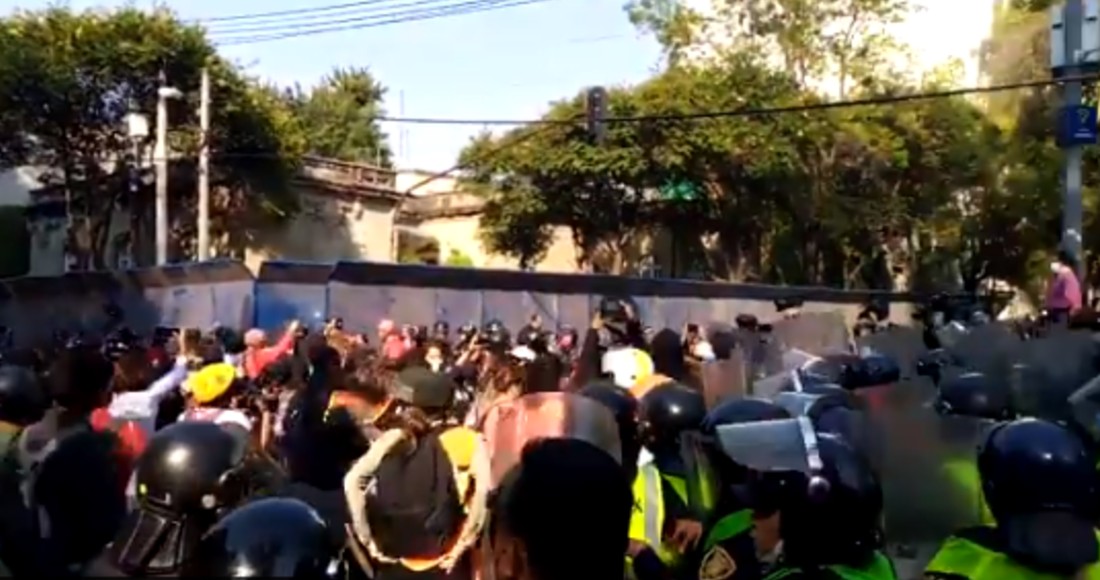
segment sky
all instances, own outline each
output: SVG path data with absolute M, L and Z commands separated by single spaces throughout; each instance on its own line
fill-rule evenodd
M 221 53 L 241 63 L 252 74 L 286 85 L 297 82 L 307 87 L 336 66 L 367 66 L 388 89 L 385 108 L 390 116 L 430 118 L 511 119 L 537 118 L 553 100 L 573 95 L 586 86 L 640 82 L 651 74 L 660 60 L 657 43 L 637 33 L 627 19 L 620 0 L 547 0 L 534 4 L 491 11 L 221 48 Z M 452 167 L 460 150 L 482 126 L 440 126 L 385 123 L 399 167 L 439 171 Z M 185 19 L 202 19 L 341 4 L 349 0 L 169 0 L 164 3 Z M 67 4 L 75 9 L 133 4 L 154 6 L 154 1 L 72 0 Z M 53 0 L 15 0 L 16 8 L 39 9 L 57 2 Z M 407 0 L 376 0 L 380 6 L 424 4 Z M 258 26 L 248 22 L 223 22 L 220 26 Z

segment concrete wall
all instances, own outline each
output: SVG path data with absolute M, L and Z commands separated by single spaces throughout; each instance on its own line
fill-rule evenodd
M 364 197 L 336 197 L 315 192 L 304 192 L 302 196 L 302 211 L 289 223 L 279 228 L 261 232 L 257 237 L 254 244 L 244 249 L 245 263 L 255 272 L 261 263 L 268 260 L 295 260 L 329 262 L 341 260 L 393 261 L 393 238 L 396 207 L 394 201 Z

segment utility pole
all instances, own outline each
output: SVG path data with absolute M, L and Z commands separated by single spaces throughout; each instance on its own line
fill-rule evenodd
M 1051 69 L 1053 79 L 1064 79 L 1062 86 L 1063 103 L 1060 111 L 1057 143 L 1063 150 L 1063 205 L 1061 243 L 1062 249 L 1070 254 L 1077 263 L 1079 277 L 1084 276 L 1083 235 L 1082 165 L 1084 146 L 1098 143 L 1097 108 L 1083 104 L 1084 76 L 1100 73 L 1100 0 L 1066 0 L 1063 5 L 1052 7 L 1051 44 Z
M 203 68 L 201 79 L 200 118 L 201 141 L 198 168 L 198 191 L 197 256 L 199 261 L 204 261 L 210 259 L 210 226 L 209 207 L 210 203 L 209 180 L 210 134 L 210 82 L 209 69 Z
M 1083 144 L 1074 141 L 1065 148 L 1063 164 L 1063 194 L 1062 247 L 1077 261 L 1078 277 L 1083 276 L 1082 234 L 1083 226 L 1082 175 Z M 1082 26 L 1084 22 L 1084 13 L 1083 0 L 1066 0 L 1064 18 L 1065 30 L 1065 55 L 1070 65 L 1071 75 L 1080 75 L 1083 62 L 1082 45 Z M 1083 87 L 1081 80 L 1071 80 L 1063 85 L 1063 105 L 1065 110 L 1078 109 L 1082 104 Z
M 154 151 L 154 159 L 156 171 L 155 209 L 156 217 L 156 262 L 158 266 L 166 265 L 168 261 L 168 233 L 169 229 L 168 202 L 168 175 L 169 149 L 167 141 L 168 125 L 168 99 L 180 98 L 183 94 L 177 89 L 165 86 L 165 79 L 162 72 L 161 79 L 161 85 L 158 91 L 158 95 L 156 119 L 156 131 Z

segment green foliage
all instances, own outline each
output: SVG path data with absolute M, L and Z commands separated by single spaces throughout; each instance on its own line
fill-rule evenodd
M 389 147 L 386 136 L 375 120 L 384 114 L 382 101 L 386 91 L 365 68 L 336 69 L 308 92 L 296 87 L 289 91 L 287 96 L 306 130 L 309 152 L 315 155 L 349 161 L 367 162 L 385 167 L 392 167 L 392 152 Z
M 451 249 L 443 265 L 451 267 L 459 267 L 470 268 L 475 266 L 473 259 L 459 250 Z
M 145 12 L 131 8 L 108 11 L 74 11 L 67 8 L 51 8 L 39 11 L 19 12 L 0 20 L 0 146 L 0 169 L 28 163 L 46 168 L 45 182 L 66 191 L 77 227 L 68 233 L 81 267 L 101 267 L 114 207 L 131 207 L 140 218 L 152 204 L 149 186 L 133 192 L 128 186 L 132 156 L 124 121 L 128 112 L 137 111 L 153 116 L 161 76 L 186 96 L 170 105 L 170 141 L 179 169 L 193 164 L 198 143 L 197 112 L 201 69 L 209 67 L 212 79 L 212 154 L 215 159 L 212 186 L 217 192 L 212 213 L 215 233 L 245 233 L 258 216 L 287 216 L 297 207 L 287 184 L 306 143 L 299 123 L 278 92 L 245 78 L 235 66 L 218 57 L 201 28 L 183 24 L 167 11 Z M 194 182 L 172 179 L 176 240 L 185 252 L 193 229 Z M 152 137 L 142 145 L 150 151 Z
M 529 262 L 546 250 L 554 226 L 567 226 L 578 246 L 580 264 L 598 272 L 635 273 L 643 267 L 647 244 L 660 231 L 674 237 L 680 255 L 705 264 L 706 275 L 716 278 L 852 287 L 896 287 L 962 285 L 987 275 L 972 259 L 962 267 L 944 267 L 943 253 L 949 252 L 952 266 L 965 254 L 983 256 L 993 251 L 994 236 L 984 245 L 973 243 L 977 232 L 987 234 L 996 227 L 973 218 L 975 208 L 1007 207 L 998 184 L 1007 136 L 976 104 L 964 98 L 913 101 L 896 105 L 681 120 L 660 120 L 670 115 L 790 107 L 829 100 L 814 90 L 814 80 L 841 69 L 849 82 L 839 90 L 850 98 L 903 95 L 938 88 L 953 77 L 949 68 L 929 77 L 926 84 L 897 75 L 881 64 L 893 45 L 877 34 L 907 11 L 905 2 L 889 0 L 832 0 L 825 2 L 742 0 L 727 7 L 746 11 L 752 34 L 700 64 L 678 63 L 640 85 L 610 91 L 611 117 L 652 117 L 645 121 L 611 124 L 605 144 L 593 146 L 575 122 L 521 128 L 495 139 L 482 135 L 464 153 L 466 185 L 487 198 L 481 233 L 487 248 Z M 570 120 L 580 112 L 581 97 L 553 104 L 548 120 Z M 777 45 L 785 66 L 771 67 L 758 48 Z M 692 196 L 668 196 L 670 183 L 692 190 Z M 846 37 L 834 32 L 845 22 L 855 31 Z

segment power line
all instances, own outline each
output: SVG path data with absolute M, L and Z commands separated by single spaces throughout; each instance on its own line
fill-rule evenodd
M 414 0 L 410 1 L 374 0 L 370 5 L 358 8 L 351 12 L 335 14 L 321 13 L 311 14 L 289 19 L 282 18 L 269 21 L 232 23 L 224 25 L 205 26 L 207 33 L 215 36 L 248 33 L 296 30 L 308 27 L 325 26 L 353 23 L 375 17 L 382 16 L 389 17 L 401 14 L 411 8 L 440 8 L 450 6 L 454 0 Z
M 364 29 L 448 17 L 492 11 L 546 2 L 547 0 L 469 0 L 465 2 L 450 5 L 449 7 L 412 10 L 386 15 L 378 15 L 367 18 L 349 19 L 345 22 L 308 29 L 290 30 L 282 33 L 258 34 L 214 42 L 219 46 L 231 46 L 260 43 L 314 35 Z M 284 26 L 280 28 L 284 30 L 294 27 Z
M 630 123 L 662 121 L 684 121 L 720 118 L 761 116 L 872 106 L 881 106 L 951 98 L 979 94 L 985 94 L 1059 85 L 1068 82 L 1094 82 L 1100 78 L 1097 74 L 1057 79 L 1047 79 L 978 87 L 972 87 L 941 91 L 872 97 L 868 98 L 787 106 L 672 114 L 611 117 L 603 119 L 607 123 Z M 567 125 L 575 123 L 570 120 L 533 119 L 524 120 L 514 119 L 474 119 L 397 117 L 381 116 L 374 119 L 378 121 L 403 124 L 448 125 L 514 126 L 525 125 Z
M 341 11 L 379 3 L 386 0 L 365 0 L 317 7 L 289 9 L 257 13 L 246 13 L 217 17 L 191 19 L 190 22 L 203 23 L 228 22 L 246 20 L 260 20 L 275 17 L 280 17 Z

